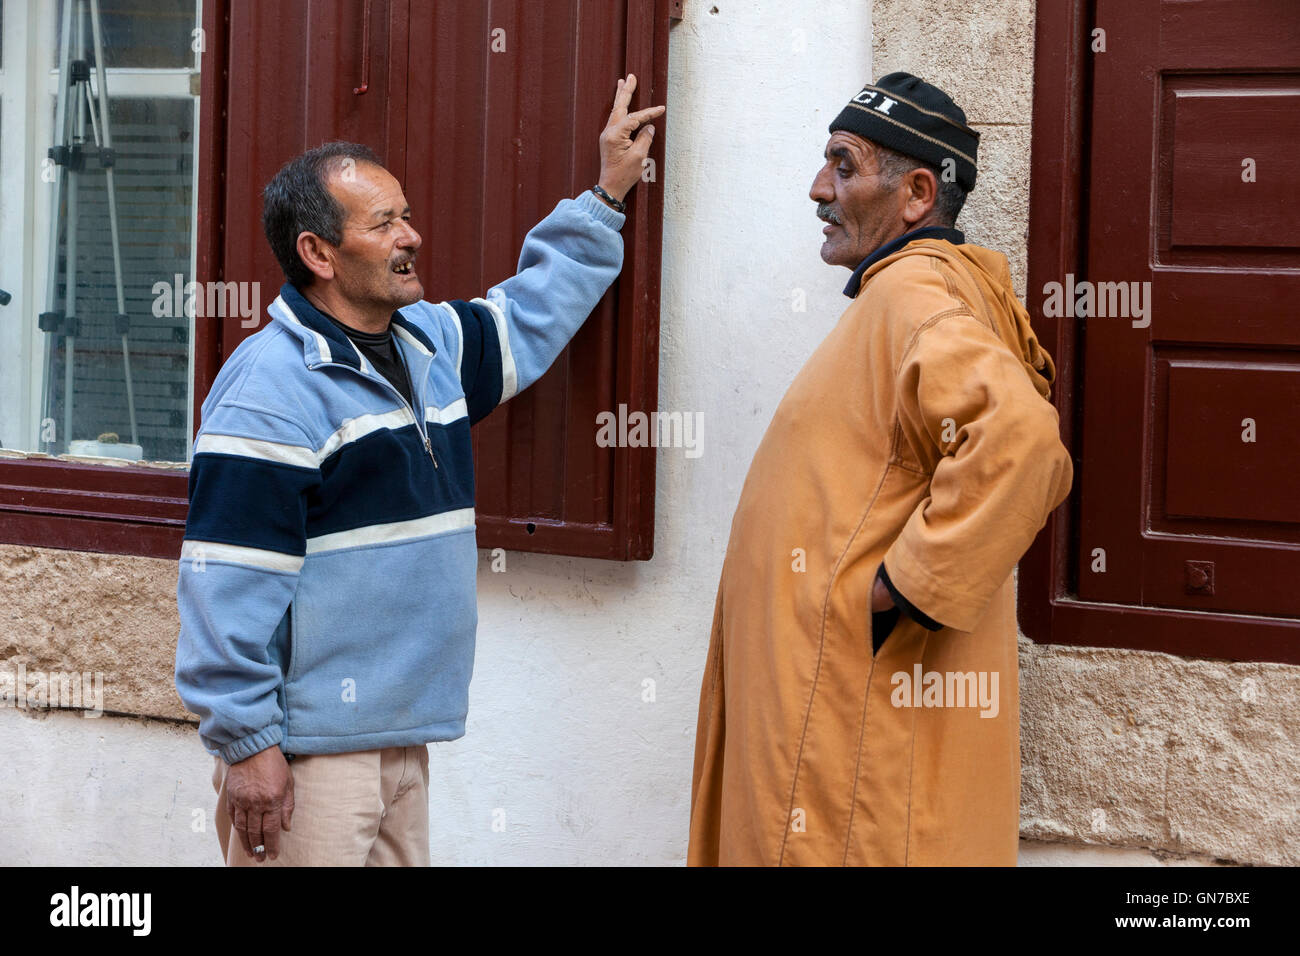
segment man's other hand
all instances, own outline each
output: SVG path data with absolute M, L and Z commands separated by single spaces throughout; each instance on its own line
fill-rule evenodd
M 273 746 L 230 766 L 227 777 L 227 810 L 247 855 L 263 863 L 268 857 L 273 860 L 279 855 L 281 830 L 289 831 L 294 806 L 293 781 L 291 770 L 279 746 Z M 256 847 L 265 847 L 261 853 L 253 852 Z
M 881 577 L 879 571 L 874 581 L 871 597 L 871 612 L 875 613 L 887 610 L 894 607 L 894 602 L 891 594 Z
M 666 106 L 655 106 L 629 113 L 628 108 L 638 81 L 633 73 L 618 81 L 613 107 L 606 126 L 600 137 L 601 170 L 598 185 L 621 202 L 641 176 L 644 162 L 648 154 L 655 131 L 653 125 L 644 125 L 650 120 L 664 114 Z

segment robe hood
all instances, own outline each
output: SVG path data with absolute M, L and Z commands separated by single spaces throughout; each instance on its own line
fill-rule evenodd
M 1018 343 L 1022 366 L 1039 394 L 1046 399 L 1050 397 L 1050 388 L 1055 379 L 1055 368 L 1050 355 L 1041 347 L 1031 326 L 1029 314 L 1015 293 L 1007 258 L 1002 253 L 969 243 L 955 244 L 939 239 L 920 239 L 909 243 L 902 249 L 876 262 L 864 273 L 862 281 L 864 285 L 879 271 L 898 259 L 912 255 L 933 256 L 946 259 L 970 278 L 980 296 L 990 299 L 1000 307 L 992 310 L 993 320 L 999 325 L 1004 341 Z M 969 301 L 976 316 L 986 314 L 980 303 Z M 970 290 L 963 290 L 967 299 Z

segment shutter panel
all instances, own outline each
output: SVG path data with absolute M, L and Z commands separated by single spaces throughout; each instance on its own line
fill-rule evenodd
M 514 273 L 524 234 L 562 198 L 575 196 L 595 182 L 599 169 L 598 137 L 610 110 L 616 79 L 630 71 L 639 77 L 634 107 L 665 102 L 669 0 L 625 0 L 603 4 L 403 0 L 309 0 L 273 5 L 241 0 L 232 4 L 224 278 L 262 280 L 263 310 L 278 290 L 280 272 L 261 233 L 260 189 L 284 161 L 304 149 L 330 139 L 353 139 L 374 147 L 404 188 L 423 242 L 418 263 L 428 300 L 470 299 Z M 654 448 L 597 448 L 595 418 L 600 411 L 654 410 L 657 398 L 658 296 L 662 210 L 661 169 L 655 168 L 655 181 L 639 183 L 629 198 L 623 273 L 542 380 L 475 427 L 479 545 L 618 559 L 649 559 L 653 550 Z M 223 325 L 223 356 L 251 332 L 233 318 Z M 366 9 L 369 13 L 369 93 L 353 94 L 362 77 Z M 662 165 L 662 120 L 651 157 Z

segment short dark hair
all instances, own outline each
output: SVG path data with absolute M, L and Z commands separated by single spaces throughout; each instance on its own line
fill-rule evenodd
M 936 178 L 937 186 L 934 209 L 945 227 L 953 228 L 965 202 L 968 191 L 953 179 L 946 179 L 939 168 L 932 164 L 889 148 L 873 143 L 879 170 L 887 187 L 892 188 L 904 174 L 918 168 L 929 170 Z
M 298 287 L 308 287 L 315 277 L 298 256 L 297 239 L 303 231 L 310 232 L 335 245 L 341 244 L 345 210 L 328 190 L 328 180 L 350 159 L 383 167 L 377 154 L 366 145 L 336 140 L 309 150 L 286 163 L 264 188 L 262 223 L 268 241 L 288 282 Z

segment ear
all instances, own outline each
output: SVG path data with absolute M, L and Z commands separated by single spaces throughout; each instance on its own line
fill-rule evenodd
M 328 281 L 334 279 L 334 247 L 315 234 L 305 231 L 297 237 L 296 248 L 302 262 L 317 278 Z
M 903 210 L 903 219 L 910 226 L 925 220 L 934 208 L 938 189 L 938 181 L 932 172 L 918 166 L 905 174 L 906 203 Z

